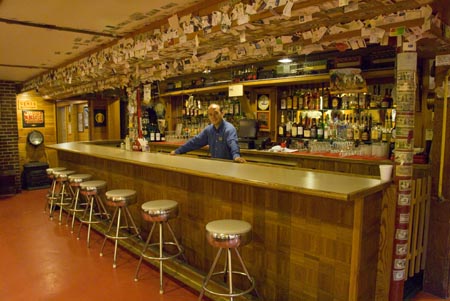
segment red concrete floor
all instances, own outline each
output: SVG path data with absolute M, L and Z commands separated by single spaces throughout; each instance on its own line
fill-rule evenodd
M 43 213 L 44 199 L 47 189 L 31 191 L 24 191 L 14 197 L 0 198 L 0 300 L 9 301 L 29 300 L 42 301 L 58 301 L 123 300 L 130 301 L 137 300 L 186 301 L 197 300 L 197 293 L 168 277 L 165 277 L 165 295 L 159 295 L 159 271 L 146 264 L 141 265 L 140 282 L 133 281 L 138 259 L 125 250 L 119 248 L 118 252 L 117 269 L 112 269 L 113 253 L 113 243 L 107 244 L 103 258 L 99 256 L 99 252 L 103 238 L 97 232 L 92 231 L 90 250 L 86 246 L 86 227 L 83 227 L 80 240 L 76 240 L 76 231 L 71 235 L 69 227 L 65 226 L 65 214 L 62 225 L 58 225 L 57 217 L 49 221 L 48 215 Z
M 165 295 L 159 295 L 159 274 L 157 270 L 144 263 L 140 272 L 140 281 L 134 283 L 133 279 L 138 259 L 125 250 L 119 248 L 118 254 L 117 269 L 112 269 L 113 244 L 109 243 L 106 247 L 104 257 L 98 256 L 103 237 L 95 231 L 92 231 L 90 250 L 86 246 L 86 227 L 82 227 L 81 240 L 76 240 L 76 231 L 71 235 L 69 227 L 65 226 L 65 214 L 62 226 L 58 225 L 57 214 L 53 220 L 49 220 L 48 215 L 43 213 L 44 199 L 47 189 L 31 191 L 24 191 L 14 197 L 0 198 L 0 300 L 11 301 L 31 300 L 36 301 L 89 301 L 94 300 L 125 301 L 138 301 L 142 300 L 157 301 L 189 301 L 197 300 L 197 293 L 165 275 Z M 421 292 L 407 301 L 431 301 L 444 300 L 428 294 Z

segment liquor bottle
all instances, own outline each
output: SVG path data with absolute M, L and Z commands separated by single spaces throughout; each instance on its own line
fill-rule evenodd
M 233 111 L 234 115 L 239 116 L 240 114 L 240 103 L 239 99 L 235 98 L 234 105 L 234 109 Z
M 323 118 L 319 118 L 319 123 L 317 127 L 317 139 L 321 141 L 324 140 L 324 123 L 322 119 Z
M 329 109 L 330 105 L 329 104 L 330 98 L 330 94 L 329 87 L 325 88 L 327 89 L 323 89 L 322 102 L 322 109 Z
M 388 143 L 390 139 L 390 127 L 389 123 L 390 121 L 389 114 L 387 114 L 385 115 L 384 124 L 382 128 L 382 137 L 381 139 L 383 143 Z
M 303 130 L 303 134 L 304 138 L 311 138 L 311 128 L 309 123 L 310 119 L 306 116 L 305 117 L 305 122 Z
M 292 110 L 293 106 L 293 101 L 292 94 L 291 96 L 289 92 L 289 95 L 286 96 L 286 109 L 291 110 Z
M 297 134 L 298 138 L 303 138 L 304 136 L 304 120 L 302 120 L 302 116 L 300 114 L 300 117 L 297 129 Z
M 326 140 L 330 139 L 330 134 L 331 136 L 330 130 L 329 119 L 329 115 L 327 114 L 325 115 L 324 130 L 324 140 Z
M 161 134 L 158 126 L 156 124 L 155 135 L 155 141 L 157 142 L 161 141 Z
M 311 101 L 311 94 L 310 90 L 306 90 L 304 94 L 304 96 L 303 109 L 309 110 L 307 109 L 309 109 L 309 105 Z
M 340 140 L 345 140 L 346 138 L 345 119 L 345 114 L 341 115 L 340 114 L 337 118 L 336 124 L 337 138 Z
M 299 109 L 306 109 L 308 108 L 307 103 L 306 94 L 304 89 L 303 88 L 300 92 L 299 105 Z
M 353 141 L 354 139 L 354 135 L 353 124 L 352 117 L 348 117 L 348 115 L 347 114 L 346 131 L 346 140 L 349 141 Z
M 361 139 L 361 133 L 360 129 L 359 118 L 357 120 L 357 118 L 355 115 L 353 126 L 352 124 L 353 130 L 353 137 L 354 141 L 358 143 Z
M 299 105 L 300 93 L 298 89 L 294 94 L 292 98 L 292 108 L 293 110 L 297 110 L 299 107 Z
M 378 107 L 378 100 L 377 102 L 378 96 L 376 90 L 377 86 L 375 84 L 373 87 L 373 92 L 370 99 L 369 106 L 370 108 L 374 108 Z
M 155 124 L 152 123 L 149 127 L 150 139 L 151 143 L 152 142 L 156 141 L 155 134 L 155 126 L 156 128 Z
M 343 93 L 345 94 L 341 94 L 341 109 L 344 109 L 345 110 L 349 108 L 349 97 L 347 93 Z
M 316 120 L 316 118 L 312 118 L 312 122 L 310 130 L 310 138 L 315 139 L 317 139 L 318 135 L 318 130 Z
M 313 92 L 314 105 L 314 109 L 316 110 L 320 110 L 321 108 L 321 95 L 319 95 L 319 92 L 317 88 L 315 88 Z
M 363 143 L 369 143 L 370 139 L 369 121 L 367 114 L 363 120 L 363 128 L 361 134 L 361 139 Z
M 298 134 L 298 122 L 297 124 L 296 119 L 298 118 L 294 117 L 294 122 L 292 124 L 291 132 L 291 136 L 294 138 L 296 138 Z
M 281 110 L 285 110 L 287 106 L 287 96 L 286 91 L 283 91 L 281 96 L 280 103 L 280 108 Z
M 284 119 L 284 114 L 282 114 L 281 117 L 281 121 L 278 128 L 278 136 L 281 137 L 285 137 L 286 129 L 286 125 Z
M 311 93 L 311 95 L 308 107 L 309 107 L 310 110 L 313 110 L 318 109 L 318 104 L 317 106 L 318 100 L 318 96 L 317 89 L 314 89 Z
M 287 137 L 291 137 L 292 131 L 292 122 L 289 116 L 289 113 L 287 117 L 287 122 L 285 124 L 285 136 Z

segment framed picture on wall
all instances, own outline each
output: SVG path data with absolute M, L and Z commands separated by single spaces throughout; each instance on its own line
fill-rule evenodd
M 83 109 L 83 118 L 84 126 L 86 129 L 89 128 L 89 107 L 87 106 L 86 105 Z
M 80 111 L 77 115 L 77 124 L 78 132 L 84 132 L 84 126 L 83 117 L 83 113 L 81 112 Z
M 94 109 L 94 126 L 97 127 L 105 127 L 106 125 L 106 110 L 104 109 Z
M 264 131 L 269 129 L 269 116 L 270 116 L 268 111 L 266 112 L 257 112 L 257 118 L 259 126 L 259 129 Z
M 40 127 L 45 127 L 45 123 L 44 110 L 22 110 L 22 112 L 23 128 Z

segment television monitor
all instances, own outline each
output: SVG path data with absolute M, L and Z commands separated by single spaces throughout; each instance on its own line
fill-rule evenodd
M 258 126 L 257 120 L 253 119 L 241 119 L 239 122 L 238 134 L 238 138 L 255 139 L 257 138 Z

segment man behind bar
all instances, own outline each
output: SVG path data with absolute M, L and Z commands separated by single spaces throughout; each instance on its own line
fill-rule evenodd
M 208 117 L 211 124 L 210 124 L 197 135 L 189 140 L 183 145 L 171 152 L 171 155 L 179 154 L 183 154 L 196 149 L 209 145 L 209 151 L 212 158 L 226 159 L 233 160 L 236 162 L 242 163 L 246 162 L 245 159 L 240 156 L 240 149 L 238 143 L 237 131 L 232 124 L 223 119 L 223 113 L 221 107 L 217 104 L 211 104 L 208 108 Z

